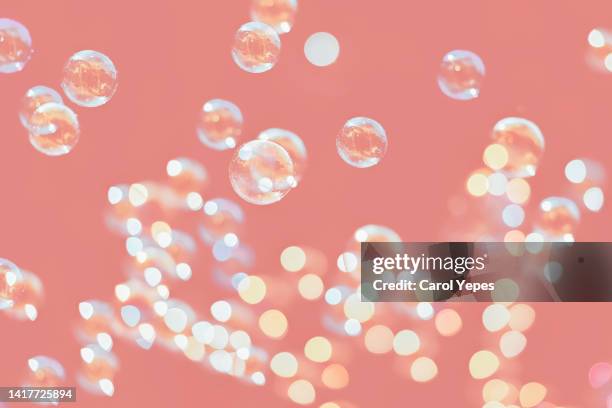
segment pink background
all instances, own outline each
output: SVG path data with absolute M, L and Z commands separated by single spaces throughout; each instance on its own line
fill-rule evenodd
M 249 0 L 181 2 L 159 1 L 1 1 L 1 16 L 16 19 L 29 28 L 36 53 L 22 73 L 0 76 L 1 210 L 0 255 L 39 275 L 45 287 L 46 301 L 35 323 L 16 322 L 0 315 L 0 385 L 18 385 L 25 374 L 27 358 L 38 353 L 55 357 L 65 365 L 72 382 L 80 359 L 72 328 L 78 317 L 77 302 L 93 298 L 110 299 L 115 284 L 123 280 L 124 242 L 106 229 L 103 217 L 109 185 L 162 178 L 167 160 L 177 156 L 190 156 L 204 163 L 213 180 L 206 197 L 224 196 L 239 200 L 231 190 L 226 174 L 231 152 L 216 152 L 201 146 L 194 132 L 195 116 L 204 101 L 218 97 L 233 101 L 244 111 L 246 141 L 267 127 L 291 128 L 307 143 L 310 164 L 303 183 L 279 203 L 261 208 L 241 202 L 247 214 L 247 238 L 257 252 L 257 269 L 284 278 L 277 258 L 284 247 L 299 243 L 322 249 L 333 263 L 356 227 L 370 223 L 392 226 L 406 240 L 443 240 L 449 217 L 448 198 L 461 190 L 467 174 L 478 167 L 493 124 L 504 116 L 524 116 L 539 124 L 547 143 L 543 164 L 533 182 L 532 204 L 547 196 L 562 194 L 567 184 L 562 174 L 566 162 L 576 157 L 589 157 L 611 168 L 612 76 L 595 73 L 585 64 L 586 37 L 592 28 L 611 23 L 612 5 L 607 1 L 406 1 L 302 0 L 294 29 L 284 37 L 280 61 L 272 71 L 261 75 L 246 74 L 233 64 L 229 51 L 234 31 L 249 18 Z M 549 400 L 565 407 L 605 406 L 601 396 L 589 389 L 587 374 L 592 363 L 612 360 L 611 306 L 604 304 L 535 304 L 536 324 L 528 333 L 528 345 L 514 371 L 518 382 L 538 381 L 549 387 Z M 352 381 L 346 390 L 320 393 L 317 405 L 329 399 L 346 399 L 360 406 L 479 406 L 482 382 L 471 379 L 466 366 L 470 356 L 489 342 L 480 321 L 484 305 L 460 305 L 465 329 L 453 338 L 441 339 L 435 359 L 441 372 L 434 381 L 420 385 L 394 371 L 392 357 L 371 356 L 354 340 L 356 352 L 348 365 Z M 121 363 L 112 400 L 80 392 L 77 407 L 127 406 L 294 406 L 269 388 L 249 387 L 231 378 L 202 369 L 186 359 L 159 349 L 146 352 L 119 340 L 114 349 Z M 48 158 L 33 150 L 17 116 L 21 96 L 33 85 L 59 87 L 62 66 L 70 55 L 81 49 L 95 49 L 110 56 L 119 70 L 119 89 L 109 104 L 95 109 L 76 108 L 83 133 L 76 149 L 64 158 Z M 360 115 L 373 117 L 384 125 L 389 138 L 389 151 L 379 166 L 361 171 L 342 163 L 335 150 L 335 135 L 347 118 Z M 443 54 L 454 48 L 470 49 L 481 56 L 488 70 L 480 99 L 464 103 L 448 99 L 437 88 L 436 73 Z M 316 31 L 330 31 L 340 41 L 341 55 L 336 65 L 321 69 L 308 64 L 302 52 L 305 39 Z M 220 296 L 207 274 L 211 255 L 202 249 L 193 281 L 180 287 L 180 295 L 201 309 Z M 298 348 L 306 338 L 323 332 L 309 305 L 305 304 L 290 311 L 291 336 L 285 342 Z M 585 214 L 576 236 L 578 240 L 611 240 L 612 212 L 609 205 L 599 214 Z

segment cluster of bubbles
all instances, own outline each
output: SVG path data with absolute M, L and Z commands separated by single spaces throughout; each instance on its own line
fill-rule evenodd
M 24 320 L 35 321 L 38 317 L 39 310 L 42 304 L 44 295 L 43 286 L 39 278 L 34 274 L 19 267 L 9 260 L 0 258 L 0 311 L 9 316 L 18 320 Z
M 19 117 L 22 125 L 28 132 L 30 142 L 35 149 L 48 156 L 59 156 L 67 154 L 74 149 L 80 139 L 80 127 L 78 117 L 72 109 L 64 104 L 64 100 L 58 92 L 52 88 L 41 85 L 30 88 L 22 99 L 19 111 Z M 86 50 L 78 52 L 69 59 L 65 66 L 61 86 L 68 99 L 75 104 L 84 107 L 96 107 L 107 103 L 115 92 L 117 87 L 117 71 L 109 58 L 99 52 Z

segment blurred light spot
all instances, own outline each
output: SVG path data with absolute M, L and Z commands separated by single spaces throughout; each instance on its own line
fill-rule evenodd
M 482 317 L 482 321 L 484 326 L 487 330 L 491 332 L 495 332 L 500 330 L 504 328 L 509 323 L 510 319 L 510 313 L 505 305 L 499 304 L 492 304 L 487 307 L 483 312 Z
M 324 369 L 321 375 L 321 380 L 325 386 L 331 389 L 341 389 L 347 386 L 349 382 L 349 373 L 343 365 L 339 364 L 331 364 Z
M 366 349 L 372 353 L 377 354 L 383 354 L 387 353 L 393 349 L 394 338 L 394 334 L 387 326 L 381 325 L 376 325 L 369 328 L 366 333 L 364 339 Z
M 305 356 L 312 361 L 317 362 L 324 362 L 328 361 L 331 357 L 332 353 L 332 348 L 331 344 L 327 338 L 320 336 L 316 336 L 307 341 L 305 345 L 304 352 Z
M 603 34 L 600 30 L 596 29 L 592 29 L 594 30 L 591 30 L 588 36 L 588 41 L 589 45 L 595 48 L 600 48 L 605 46 L 605 38 Z
M 461 330 L 462 326 L 462 320 L 459 314 L 453 309 L 444 309 L 437 313 L 435 317 L 435 325 L 440 335 L 448 337 L 457 334 Z
M 603 206 L 604 202 L 604 195 L 602 189 L 598 187 L 592 187 L 585 191 L 583 198 L 584 205 L 591 211 L 596 212 L 600 211 Z
M 393 348 L 395 352 L 399 355 L 405 356 L 410 355 L 418 351 L 420 347 L 420 340 L 418 336 L 414 331 L 410 330 L 400 330 L 395 336 L 393 340 Z
M 180 280 L 186 281 L 190 279 L 192 275 L 192 270 L 189 264 L 185 263 L 180 263 L 176 265 L 176 273 Z
M 358 320 L 354 319 L 349 319 L 345 321 L 344 325 L 344 329 L 346 333 L 350 336 L 356 336 L 360 334 L 362 329 L 361 324 Z
M 178 307 L 174 307 L 168 309 L 164 317 L 164 321 L 166 325 L 169 329 L 175 333 L 180 333 L 184 331 L 187 325 L 188 317 L 185 311 Z
M 300 278 L 298 285 L 298 290 L 302 297 L 308 300 L 314 300 L 320 297 L 324 289 L 323 283 L 320 277 L 314 274 L 306 274 Z
M 418 317 L 423 320 L 429 320 L 433 317 L 434 313 L 434 310 L 431 304 L 427 302 L 419 302 L 417 305 L 416 310 Z
M 375 305 L 371 302 L 362 302 L 359 293 L 354 293 L 347 298 L 344 304 L 344 312 L 346 317 L 350 319 L 352 318 L 362 322 L 369 320 L 373 316 L 375 309 Z
M 340 46 L 336 37 L 329 33 L 325 32 L 319 32 L 311 35 L 307 40 L 304 46 L 304 52 L 307 59 L 310 63 L 316 66 L 321 67 L 327 66 L 333 64 L 338 58 L 340 50 Z
M 509 181 L 506 187 L 506 195 L 510 201 L 516 204 L 523 204 L 527 202 L 530 198 L 531 190 L 529 183 L 525 180 L 521 178 L 516 178 Z
M 481 173 L 475 173 L 469 177 L 466 184 L 467 190 L 470 195 L 478 197 L 482 196 L 486 194 L 489 188 L 489 182 L 488 177 Z
M 336 305 L 340 303 L 342 300 L 342 294 L 340 290 L 336 288 L 331 288 L 326 291 L 325 296 L 325 300 L 328 304 L 332 305 Z
M 499 345 L 502 353 L 506 358 L 512 358 L 518 356 L 525 348 L 527 344 L 527 339 L 521 332 L 517 331 L 508 331 L 501 336 Z
M 427 382 L 431 380 L 437 376 L 438 370 L 436 363 L 432 359 L 425 357 L 419 357 L 412 363 L 410 371 L 412 379 L 417 382 Z
M 301 270 L 305 266 L 306 260 L 306 255 L 304 251 L 299 247 L 295 246 L 291 246 L 284 249 L 281 254 L 280 261 L 282 266 L 286 271 L 291 272 L 296 272 Z
M 488 176 L 488 192 L 492 195 L 497 196 L 501 196 L 505 194 L 508 181 L 507 177 L 504 174 L 496 172 Z
M 141 184 L 136 183 L 129 186 L 128 197 L 130 202 L 134 207 L 138 207 L 144 205 L 148 198 L 148 192 L 147 187 Z
M 510 317 L 509 325 L 511 329 L 523 332 L 530 328 L 533 323 L 535 319 L 535 312 L 532 307 L 526 304 L 519 304 L 513 305 L 510 309 L 511 319 Z
M 499 144 L 490 144 L 485 150 L 483 156 L 483 160 L 486 165 L 493 170 L 499 170 L 506 166 L 509 157 L 507 149 L 503 145 Z
M 199 193 L 195 192 L 191 192 L 187 194 L 186 201 L 187 205 L 191 210 L 195 211 L 199 211 L 203 206 L 203 199 L 201 195 Z
M 484 386 L 482 392 L 484 402 L 501 401 L 505 399 L 509 392 L 510 388 L 507 383 L 499 379 L 492 379 L 487 382 Z
M 502 218 L 505 224 L 511 228 L 515 228 L 519 226 L 523 223 L 525 217 L 525 213 L 522 207 L 516 204 L 510 204 L 504 208 L 502 214 Z
M 259 321 L 259 327 L 263 333 L 267 336 L 271 338 L 282 338 L 285 334 L 287 330 L 288 326 L 288 322 L 286 317 L 280 310 L 271 309 L 266 311 L 260 316 Z
M 272 357 L 270 363 L 270 367 L 273 372 L 280 377 L 286 378 L 290 378 L 296 375 L 298 370 L 298 362 L 294 355 L 288 352 L 280 352 Z
M 337 262 L 337 266 L 340 271 L 345 272 L 352 272 L 356 270 L 358 265 L 358 260 L 356 256 L 352 252 L 348 251 L 339 255 Z
M 577 184 L 581 183 L 586 179 L 587 173 L 587 169 L 585 164 L 583 160 L 576 159 L 567 163 L 565 167 L 565 175 L 568 180 L 573 183 Z
M 534 407 L 541 403 L 544 399 L 547 393 L 546 387 L 539 383 L 532 382 L 526 384 L 522 386 L 520 390 L 519 397 L 520 402 L 523 407 L 528 408 Z
M 226 301 L 220 300 L 222 301 L 217 301 L 212 304 L 210 309 L 212 315 L 217 321 L 222 322 L 227 322 L 231 317 L 232 313 L 232 309 L 230 304 Z
M 241 298 L 247 303 L 252 304 L 256 304 L 260 302 L 264 299 L 266 292 L 266 286 L 264 282 L 260 277 L 251 275 L 252 276 L 248 276 L 241 280 L 238 286 L 238 293 Z
M 122 191 L 119 187 L 113 186 L 109 188 L 107 195 L 108 200 L 110 204 L 114 205 L 118 203 L 123 199 L 123 195 Z
M 298 404 L 305 405 L 313 403 L 316 397 L 315 389 L 311 383 L 306 380 L 301 379 L 294 382 L 289 386 L 288 391 L 288 395 L 290 399 L 294 402 Z
M 469 370 L 472 377 L 476 379 L 483 379 L 488 377 L 494 374 L 498 370 L 499 366 L 499 360 L 497 356 L 493 353 L 487 350 L 481 350 L 473 354 L 469 362 Z

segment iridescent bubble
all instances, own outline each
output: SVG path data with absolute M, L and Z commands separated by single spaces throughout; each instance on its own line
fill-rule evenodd
M 77 116 L 71 109 L 64 105 L 54 102 L 50 102 L 40 106 L 35 110 L 30 119 L 30 127 L 29 138 L 31 143 L 37 150 L 46 155 L 51 156 L 58 156 L 67 154 L 75 147 L 79 140 L 80 132 Z
M 63 104 L 63 100 L 59 93 L 53 89 L 45 86 L 35 86 L 28 90 L 22 100 L 19 115 L 22 124 L 26 129 L 30 129 L 31 117 L 38 107 L 49 102 L 54 102 L 59 104 Z
M 480 57 L 471 51 L 461 50 L 454 50 L 447 53 L 443 58 L 438 76 L 438 84 L 442 92 L 447 96 L 453 99 L 460 100 L 469 100 L 479 97 L 480 91 L 485 73 L 485 67 Z
M 297 12 L 298 4 L 297 0 L 253 0 L 251 8 L 251 18 L 255 21 L 267 24 L 268 25 L 275 29 L 278 34 L 282 34 L 290 32 L 294 23 L 295 17 Z
M 28 359 L 27 361 L 29 370 L 28 375 L 22 386 L 37 387 L 57 387 L 62 385 L 65 379 L 65 371 L 62 365 L 55 359 L 43 355 L 39 355 Z
M 23 275 L 20 269 L 12 262 L 6 259 L 0 258 L 0 310 L 10 309 L 14 304 L 14 299 L 17 289 L 17 284 L 23 280 Z
M 299 136 L 292 132 L 287 130 L 276 128 L 273 128 L 262 131 L 259 135 L 257 139 L 274 142 L 282 146 L 287 152 L 293 161 L 294 167 L 295 179 L 299 182 L 302 178 L 306 168 L 307 160 L 307 151 L 303 142 Z
M 196 130 L 199 140 L 205 145 L 216 150 L 227 150 L 235 147 L 242 133 L 243 117 L 239 108 L 233 103 L 229 101 L 221 99 L 215 99 L 205 102 L 199 114 Z
M 580 221 L 580 212 L 576 204 L 569 199 L 562 197 L 550 197 L 543 200 L 540 204 L 540 212 L 536 227 L 549 238 L 559 238 L 574 232 Z
M 337 152 L 345 162 L 354 167 L 361 168 L 365 168 L 373 166 L 379 163 L 386 153 L 388 146 L 387 136 L 385 131 L 381 124 L 372 119 L 364 117 L 355 117 L 346 122 L 337 136 L 336 141 Z
M 12 73 L 21 71 L 30 59 L 32 54 L 32 41 L 27 28 L 17 21 L 5 18 L 0 18 L 0 73 Z
M 507 117 L 497 122 L 494 127 L 492 137 L 497 144 L 503 146 L 506 150 L 508 158 L 506 162 L 501 170 L 514 177 L 527 177 L 534 176 L 544 150 L 545 144 L 544 138 L 542 133 L 537 125 L 531 121 L 523 118 L 511 117 Z
M 230 182 L 234 190 L 241 198 L 250 203 L 260 205 L 267 205 L 281 200 L 297 183 L 294 173 L 294 166 L 289 153 L 280 145 L 271 141 L 253 140 L 241 146 L 234 155 L 229 167 Z
M 262 73 L 272 69 L 278 60 L 280 54 L 281 46 L 280 38 L 275 30 L 271 27 L 263 23 L 257 22 L 250 22 L 241 26 L 235 35 L 232 53 L 233 60 L 242 70 L 252 73 Z
M 90 50 L 84 50 L 76 53 L 70 58 L 64 67 L 62 84 L 61 85 L 66 95 L 71 101 L 80 106 L 87 107 L 97 107 L 105 104 L 112 98 L 116 91 L 118 83 L 117 81 L 118 73 L 112 61 L 105 55 L 99 52 Z

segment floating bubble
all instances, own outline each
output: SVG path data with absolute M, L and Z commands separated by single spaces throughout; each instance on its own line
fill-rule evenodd
M 242 133 L 243 117 L 239 108 L 233 103 L 229 101 L 221 99 L 214 99 L 206 102 L 199 113 L 197 123 L 196 129 L 199 140 L 206 146 L 219 151 L 235 148 L 239 140 Z
M 71 109 L 64 105 L 53 102 L 49 102 L 40 106 L 35 110 L 30 119 L 29 139 L 34 148 L 46 155 L 51 156 L 58 156 L 67 154 L 75 147 L 79 140 L 80 132 L 78 120 L 76 115 Z
M 27 377 L 22 385 L 28 387 L 57 387 L 63 385 L 66 377 L 64 368 L 57 360 L 50 357 L 40 355 L 28 359 L 27 363 L 29 370 Z
M 478 97 L 485 75 L 485 67 L 480 57 L 471 51 L 461 50 L 453 50 L 446 54 L 443 59 L 438 76 L 438 84 L 442 92 L 447 96 L 453 99 L 460 100 L 470 100 Z
M 304 52 L 307 59 L 310 63 L 316 66 L 321 67 L 327 66 L 333 64 L 338 58 L 340 51 L 340 46 L 336 37 L 329 33 L 325 32 L 318 32 L 309 36 L 304 46 Z
M 271 141 L 253 140 L 241 146 L 236 152 L 230 164 L 229 169 L 230 182 L 234 190 L 241 198 L 250 203 L 258 205 L 264 205 L 271 204 L 280 200 L 297 184 L 294 173 L 294 166 L 289 153 L 280 145 Z
M 216 198 L 206 201 L 203 207 L 203 217 L 199 229 L 201 238 L 209 245 L 213 245 L 216 242 L 223 239 L 228 234 L 239 234 L 243 231 L 244 215 L 240 206 L 234 202 L 230 200 L 222 198 Z
M 23 280 L 23 275 L 21 270 L 12 262 L 6 259 L 0 258 L 0 310 L 4 310 L 13 307 L 14 303 L 14 298 L 17 292 L 18 286 L 16 285 Z
M 112 396 L 114 393 L 114 388 L 113 379 L 119 367 L 117 358 L 112 352 L 104 350 L 98 344 L 90 344 L 80 349 L 81 358 L 83 363 L 77 377 L 77 381 L 83 389 L 93 394 L 98 395 Z
M 294 23 L 295 17 L 297 12 L 298 4 L 297 0 L 253 0 L 251 7 L 251 18 L 255 21 L 267 24 L 273 28 L 278 34 L 282 34 L 290 32 Z
M 13 286 L 12 307 L 6 311 L 8 315 L 16 319 L 33 321 L 37 319 L 39 310 L 41 306 L 43 298 L 43 286 L 40 280 L 37 276 L 30 272 L 22 270 L 22 279 L 18 279 Z
M 527 177 L 534 176 L 542 156 L 544 150 L 545 144 L 543 135 L 538 126 L 531 121 L 523 118 L 513 117 L 507 117 L 497 122 L 493 129 L 492 137 L 496 144 L 500 145 L 505 148 L 507 155 L 507 160 L 505 164 L 498 168 L 510 175 L 516 177 Z
M 105 104 L 112 98 L 116 91 L 118 84 L 117 80 L 118 74 L 113 62 L 105 55 L 99 52 L 90 50 L 83 50 L 72 55 L 64 67 L 62 84 L 61 85 L 67 97 L 74 103 L 80 106 L 87 107 L 97 107 Z
M 281 46 L 280 38 L 277 33 L 273 28 L 266 24 L 258 22 L 250 22 L 241 26 L 235 35 L 232 53 L 233 60 L 240 68 L 247 72 L 254 73 L 262 73 L 271 70 L 277 62 L 280 54 Z
M 31 118 L 36 109 L 42 105 L 49 102 L 54 102 L 59 104 L 63 104 L 63 100 L 60 94 L 53 89 L 45 86 L 36 86 L 29 89 L 26 93 L 21 102 L 21 107 L 19 113 L 20 120 L 23 126 L 28 130 L 31 126 Z
M 32 54 L 32 41 L 29 32 L 26 27 L 17 21 L 5 18 L 0 18 L 0 73 L 12 73 L 21 71 L 30 59 Z
M 282 146 L 287 152 L 293 161 L 294 169 L 294 178 L 299 182 L 302 178 L 306 169 L 307 159 L 307 151 L 305 145 L 298 135 L 290 131 L 277 128 L 272 128 L 263 131 L 259 134 L 258 139 L 261 140 L 274 142 Z
M 539 230 L 549 238 L 555 239 L 562 237 L 566 234 L 572 234 L 577 227 L 580 221 L 580 213 L 578 208 L 574 202 L 564 197 L 550 197 L 545 199 L 541 202 L 539 207 L 540 211 L 539 218 L 536 225 Z
M 381 124 L 374 120 L 364 117 L 356 117 L 347 121 L 337 136 L 336 141 L 337 152 L 342 159 L 351 166 L 359 168 L 365 168 L 373 166 L 379 163 L 386 153 L 388 146 L 387 135 Z
M 166 167 L 166 171 L 172 185 L 178 192 L 183 193 L 202 191 L 209 181 L 209 176 L 204 166 L 197 161 L 189 158 L 180 157 L 168 161 Z

